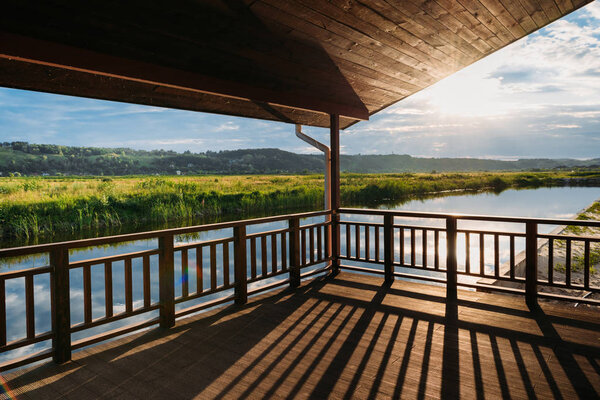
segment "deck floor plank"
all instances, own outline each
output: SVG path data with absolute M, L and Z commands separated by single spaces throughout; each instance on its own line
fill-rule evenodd
M 244 307 L 228 306 L 182 320 L 169 331 L 151 330 L 74 352 L 72 362 L 59 366 L 48 363 L 7 373 L 4 377 L 12 391 L 22 399 L 91 398 L 189 399 L 194 398 L 330 398 L 334 399 L 407 398 L 490 398 L 502 397 L 521 398 L 596 398 L 600 396 L 600 314 L 598 310 L 541 302 L 538 310 L 529 310 L 521 297 L 460 290 L 457 304 L 445 304 L 445 288 L 397 280 L 389 287 L 379 278 L 343 272 L 336 276 L 309 281 L 296 290 L 267 293 L 252 299 Z

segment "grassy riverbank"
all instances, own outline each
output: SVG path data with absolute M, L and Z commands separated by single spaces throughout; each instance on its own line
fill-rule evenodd
M 255 175 L 251 176 L 210 176 L 162 177 L 140 176 L 107 178 L 103 177 L 45 178 L 0 178 L 0 237 L 20 238 L 64 232 L 76 232 L 93 228 L 150 222 L 162 222 L 214 215 L 237 215 L 241 218 L 248 214 L 265 211 L 275 214 L 292 209 L 317 209 L 323 206 L 323 177 L 318 175 Z M 399 201 L 436 192 L 463 190 L 488 190 L 501 191 L 508 188 L 528 188 L 574 184 L 579 185 L 600 185 L 600 172 L 477 173 L 429 174 L 343 174 L 341 181 L 342 204 L 347 205 Z

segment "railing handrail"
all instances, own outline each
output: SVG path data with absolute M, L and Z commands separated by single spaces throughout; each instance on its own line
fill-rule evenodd
M 493 222 L 524 223 L 532 222 L 540 224 L 551 225 L 572 225 L 581 226 L 600 227 L 600 221 L 567 219 L 542 218 L 522 217 L 497 216 L 477 214 L 449 213 L 410 211 L 386 210 L 354 208 L 340 208 L 337 213 L 344 214 L 359 214 L 378 215 L 382 216 L 391 214 L 395 216 L 420 218 L 443 219 L 450 217 L 462 220 L 467 220 Z
M 324 210 L 302 213 L 288 214 L 266 217 L 209 224 L 192 226 L 179 228 L 174 228 L 102 237 L 75 240 L 43 244 L 0 249 L 0 258 L 13 257 L 48 252 L 58 248 L 64 248 L 71 249 L 103 245 L 115 243 L 155 238 L 165 235 L 177 235 L 217 230 L 231 228 L 242 225 L 246 226 L 281 221 L 286 221 L 291 218 L 306 218 L 332 214 L 332 210 Z

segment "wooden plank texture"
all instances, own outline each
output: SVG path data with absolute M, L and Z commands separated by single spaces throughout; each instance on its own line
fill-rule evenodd
M 51 365 L 36 366 L 3 374 L 6 384 L 23 399 L 56 398 L 68 393 L 70 398 L 94 398 L 102 396 L 113 398 L 291 398 L 300 395 L 307 398 L 597 398 L 600 394 L 600 346 L 597 339 L 600 321 L 596 311 L 541 302 L 539 310 L 530 312 L 522 298 L 459 290 L 457 304 L 446 303 L 444 287 L 395 280 L 387 289 L 380 278 L 343 272 L 333 278 L 313 280 L 291 295 L 285 290 L 254 297 L 245 307 L 223 307 L 183 320 L 171 331 L 144 332 L 73 353 L 72 369 Z

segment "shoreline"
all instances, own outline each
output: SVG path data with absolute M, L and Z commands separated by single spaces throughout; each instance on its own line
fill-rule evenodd
M 566 256 L 566 252 L 560 239 L 555 239 L 553 255 L 553 282 L 565 282 L 565 276 L 563 272 Z M 548 245 L 549 239 L 538 239 L 538 247 L 537 251 L 538 261 L 538 279 L 547 281 L 549 268 Z M 594 294 L 583 289 L 570 289 L 540 285 L 541 292 L 566 295 L 587 298 L 600 299 L 600 294 Z M 574 219 L 590 219 L 600 221 L 600 199 L 597 199 L 574 215 Z M 516 277 L 525 277 L 525 250 L 515 255 L 515 263 L 514 272 Z M 483 278 L 476 282 L 499 286 L 513 288 L 519 288 L 524 284 L 487 278 Z M 590 261 L 590 286 L 600 286 L 600 264 Z M 573 227 L 566 225 L 560 225 L 547 234 L 559 236 L 568 234 Z M 583 274 L 577 270 L 576 266 L 571 267 L 571 282 L 577 284 L 583 284 Z M 582 251 L 582 245 L 577 243 L 579 241 L 573 241 L 571 252 L 571 260 L 579 256 Z M 510 261 L 506 261 L 500 265 L 500 276 L 510 276 Z M 600 236 L 600 228 L 584 228 L 592 232 L 592 236 Z

